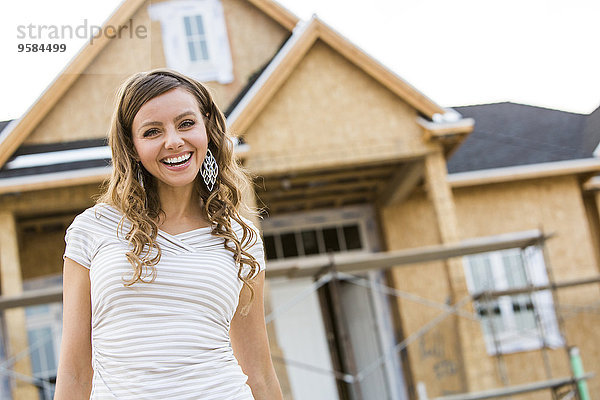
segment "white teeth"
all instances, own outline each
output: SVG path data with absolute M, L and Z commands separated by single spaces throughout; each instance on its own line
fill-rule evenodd
M 167 158 L 162 161 L 170 164 L 179 163 L 186 161 L 191 157 L 191 153 L 188 153 L 188 154 L 177 157 L 171 158 Z

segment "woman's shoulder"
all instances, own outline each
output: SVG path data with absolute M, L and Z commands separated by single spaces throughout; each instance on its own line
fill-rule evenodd
M 69 228 L 70 229 L 76 228 L 83 229 L 90 231 L 98 231 L 104 228 L 113 228 L 119 223 L 122 214 L 115 208 L 105 203 L 99 203 L 86 209 L 75 217 Z

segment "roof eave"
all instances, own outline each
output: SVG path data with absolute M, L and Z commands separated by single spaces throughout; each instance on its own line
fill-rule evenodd
M 551 162 L 518 166 L 514 166 L 448 174 L 448 181 L 452 188 L 456 188 L 471 187 L 483 185 L 535 179 L 539 179 L 571 175 L 583 176 L 585 181 L 600 172 L 600 159 L 594 158 L 581 159 Z

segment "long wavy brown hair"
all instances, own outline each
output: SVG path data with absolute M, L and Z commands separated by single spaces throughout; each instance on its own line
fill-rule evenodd
M 238 269 L 238 277 L 251 291 L 250 301 L 242 308 L 242 314 L 246 315 L 255 296 L 252 281 L 260 265 L 248 250 L 257 240 L 257 234 L 240 216 L 240 209 L 251 210 L 242 202 L 242 191 L 251 189 L 249 175 L 233 158 L 233 141 L 226 131 L 226 121 L 207 89 L 200 83 L 175 71 L 167 69 L 157 69 L 151 71 L 134 74 L 123 83 L 119 89 L 109 132 L 109 143 L 112 153 L 113 168 L 111 177 L 106 184 L 104 193 L 98 198 L 98 203 L 106 203 L 120 210 L 123 215 L 117 230 L 123 234 L 123 221 L 128 220 L 132 227 L 123 235 L 133 249 L 125 254 L 133 269 L 131 279 L 124 279 L 124 284 L 130 286 L 137 282 L 152 283 L 156 277 L 156 267 L 161 257 L 161 250 L 156 241 L 158 233 L 158 222 L 164 214 L 162 210 L 155 180 L 137 161 L 132 136 L 132 126 L 134 118 L 142 106 L 150 100 L 174 88 L 183 88 L 196 98 L 205 123 L 208 145 L 218 164 L 219 169 L 217 181 L 212 192 L 208 191 L 200 175 L 196 176 L 195 187 L 205 214 L 212 227 L 212 235 L 223 238 L 225 248 L 231 251 Z M 237 222 L 243 229 L 242 238 L 238 238 L 232 227 L 232 220 Z M 246 275 L 242 272 L 245 268 L 249 269 Z

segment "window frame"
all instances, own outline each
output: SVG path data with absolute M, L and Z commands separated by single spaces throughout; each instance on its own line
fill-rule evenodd
M 152 20 L 160 21 L 161 26 L 163 46 L 167 67 L 181 72 L 201 81 L 216 81 L 223 84 L 230 83 L 234 80 L 232 59 L 223 8 L 220 0 L 179 0 L 148 5 L 148 12 Z M 188 45 L 188 38 L 185 25 L 185 17 L 193 18 L 198 16 L 202 19 L 208 60 L 192 60 Z
M 182 15 L 183 23 L 182 25 L 184 30 L 183 36 L 187 45 L 189 60 L 191 63 L 201 65 L 210 62 L 211 56 L 211 50 L 209 47 L 209 35 L 206 30 L 205 15 L 201 14 L 194 14 L 190 15 Z M 192 55 L 190 49 L 190 42 L 200 44 L 203 42 L 205 46 L 206 57 L 199 57 L 195 60 L 192 59 Z M 198 20 L 200 20 L 203 32 L 200 34 Z M 188 32 L 188 23 L 190 27 L 190 31 L 195 30 L 195 32 Z M 197 45 L 195 50 L 198 50 Z M 189 22 L 185 23 L 187 19 Z
M 502 296 L 492 301 L 492 307 L 496 303 L 500 311 L 500 316 L 503 327 L 501 331 L 489 332 L 491 323 L 489 315 L 485 316 L 479 315 L 481 328 L 484 335 L 487 353 L 491 355 L 537 350 L 545 346 L 554 348 L 562 346 L 564 342 L 559 330 L 552 295 L 550 289 L 512 296 Z M 539 246 L 530 246 L 524 249 L 515 248 L 471 255 L 463 257 L 463 263 L 467 285 L 470 295 L 483 291 L 477 288 L 472 270 L 476 258 L 481 257 L 489 261 L 492 275 L 490 282 L 494 285 L 489 290 L 497 291 L 530 285 L 539 286 L 548 284 L 548 277 L 542 251 Z M 513 307 L 515 297 L 519 303 L 526 296 L 533 306 L 535 328 L 525 331 L 518 329 L 517 315 Z M 504 262 L 506 256 L 514 256 L 519 255 L 523 267 L 526 281 L 522 286 L 511 286 L 507 275 L 509 266 Z M 474 305 L 475 309 L 486 308 L 486 301 L 475 301 Z

